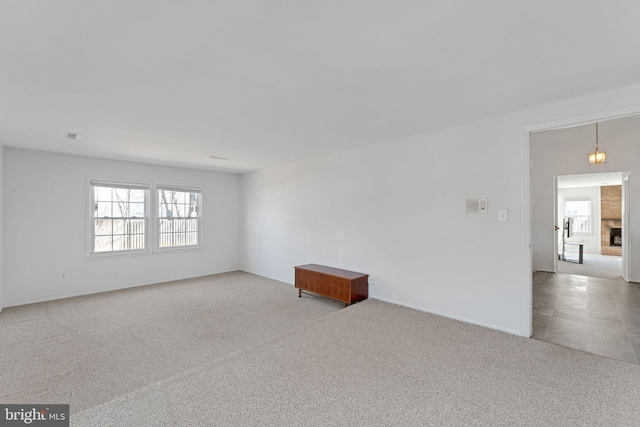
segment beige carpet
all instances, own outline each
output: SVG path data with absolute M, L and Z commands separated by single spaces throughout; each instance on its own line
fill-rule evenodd
M 600 254 L 588 253 L 584 253 L 583 258 L 583 265 L 576 262 L 564 261 L 558 260 L 557 269 L 559 273 L 571 274 L 617 280 L 622 278 L 622 256 L 609 256 Z M 574 261 L 578 261 L 578 254 L 573 252 L 567 252 L 566 258 Z
M 306 325 L 268 342 L 194 369 L 75 415 L 72 419 L 77 426 L 172 426 L 181 425 L 242 426 L 559 426 L 636 426 L 640 424 L 640 367 L 529 339 L 521 338 L 374 300 L 368 300 Z
M 202 292 L 180 283 L 159 286 L 161 293 L 176 294 L 172 310 L 164 306 L 164 316 L 147 312 L 134 322 L 131 317 L 139 311 L 126 295 L 136 294 L 137 290 L 124 291 L 116 304 L 105 294 L 105 307 L 91 306 L 103 322 L 109 311 L 120 328 L 104 325 L 112 334 L 121 329 L 151 330 L 165 316 L 171 320 L 162 324 L 161 341 L 144 341 L 142 363 L 118 345 L 119 340 L 106 340 L 96 353 L 104 354 L 104 360 L 95 357 L 87 364 L 70 349 L 65 354 L 84 369 L 34 382 L 42 386 L 70 381 L 70 398 L 73 426 L 456 426 L 479 425 L 530 426 L 636 426 L 640 424 L 640 367 L 535 340 L 518 337 L 371 299 L 339 311 L 340 305 L 316 297 L 287 298 L 294 290 L 289 286 L 237 272 L 222 278 L 236 283 L 217 289 L 215 275 L 201 285 L 213 296 L 203 298 Z M 55 367 L 59 363 L 71 369 L 59 356 L 51 361 L 48 348 L 34 344 L 32 360 Z M 176 341 L 209 343 L 191 359 Z M 262 304 L 247 303 L 236 291 L 261 293 Z M 283 310 L 289 313 L 289 322 L 285 325 L 271 317 Z M 140 387 L 125 379 L 130 376 L 140 378 L 151 377 Z M 2 357 L 2 366 L 13 361 L 25 352 Z M 183 316 L 187 318 L 180 331 L 169 327 Z M 116 354 L 109 367 L 100 367 L 109 354 Z M 93 321 L 78 319 L 78 330 Z M 243 338 L 235 338 L 225 330 L 230 327 Z M 37 393 L 35 400 L 56 395 Z M 93 381 L 101 382 L 98 388 L 84 383 Z M 27 387 L 22 387 L 23 394 L 35 391 Z M 81 310 L 68 304 L 66 311 Z M 182 338 L 184 334 L 195 336 L 195 340 Z M 2 391 L 10 383 L 3 378 Z M 61 314 L 53 309 L 52 320 Z
M 298 298 L 295 289 L 279 282 L 240 272 L 234 272 L 80 297 L 4 309 L 0 314 L 0 403 L 70 403 L 72 413 L 88 408 L 241 350 L 280 336 L 295 327 L 339 310 L 342 305 L 320 298 Z

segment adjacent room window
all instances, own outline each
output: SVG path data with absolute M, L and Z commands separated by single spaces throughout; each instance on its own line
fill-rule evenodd
M 91 231 L 92 253 L 102 253 L 132 251 L 145 251 L 147 247 L 147 238 L 146 234 L 148 218 L 148 204 L 149 190 L 147 185 L 141 184 L 115 183 L 91 181 L 91 205 L 93 213 Z
M 568 198 L 564 200 L 565 210 L 565 217 L 569 217 L 573 218 L 572 226 L 573 228 L 573 234 L 591 234 L 591 198 Z
M 194 247 L 200 245 L 200 221 L 201 193 L 200 189 L 192 188 L 186 188 L 156 185 L 157 193 L 158 217 L 158 248 L 171 248 Z

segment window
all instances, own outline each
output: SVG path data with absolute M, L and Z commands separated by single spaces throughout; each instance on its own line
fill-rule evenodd
M 126 251 L 145 251 L 147 247 L 146 233 L 148 217 L 147 213 L 148 199 L 148 186 L 143 184 L 112 183 L 95 181 L 91 181 L 90 186 L 92 214 L 91 235 L 91 253 L 104 253 Z
M 567 198 L 564 203 L 565 207 L 565 217 L 569 217 L 573 218 L 572 227 L 573 234 L 591 234 L 591 198 L 573 198 L 571 199 Z
M 157 192 L 158 218 L 158 248 L 165 248 L 192 247 L 199 245 L 201 193 L 199 189 L 174 187 L 168 186 L 156 186 Z
M 200 189 L 161 185 L 155 185 L 154 192 L 150 192 L 151 184 L 141 183 L 125 183 L 90 180 L 90 220 L 88 226 L 88 256 L 97 256 L 113 254 L 148 253 L 157 250 L 164 250 L 188 248 L 197 248 L 201 246 L 200 228 L 201 194 Z

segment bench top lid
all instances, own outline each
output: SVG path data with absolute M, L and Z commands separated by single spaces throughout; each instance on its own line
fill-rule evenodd
M 358 277 L 369 276 L 367 274 L 346 270 L 331 267 L 315 264 L 308 264 L 304 265 L 296 266 L 293 268 L 317 272 L 324 273 L 329 275 L 351 279 L 360 278 Z

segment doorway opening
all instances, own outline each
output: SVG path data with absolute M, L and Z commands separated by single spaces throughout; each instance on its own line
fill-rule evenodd
M 623 224 L 623 206 L 622 188 L 626 174 L 622 172 L 608 172 L 573 175 L 556 176 L 555 203 L 557 214 L 555 219 L 558 232 L 556 238 L 558 251 L 551 255 L 555 258 L 555 272 L 608 279 L 623 279 L 623 228 L 628 228 L 628 224 Z
M 630 175 L 637 167 L 633 138 L 640 130 L 640 116 L 628 116 L 600 121 L 600 136 L 606 135 L 607 165 L 589 166 L 586 156 L 589 151 L 594 122 L 586 125 L 566 125 L 532 133 L 530 138 L 531 168 L 531 228 L 533 278 L 532 282 L 532 337 L 556 344 L 634 363 L 640 363 L 640 343 L 635 338 L 635 330 L 640 327 L 640 321 L 635 314 L 640 310 L 640 284 L 629 282 L 633 244 L 629 239 L 631 228 L 638 224 L 630 224 Z M 581 264 L 579 250 L 584 250 Z

